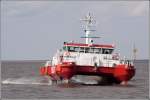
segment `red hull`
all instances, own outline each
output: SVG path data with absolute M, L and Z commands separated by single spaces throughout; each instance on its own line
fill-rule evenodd
M 47 75 L 52 76 L 52 77 L 57 75 L 58 76 L 63 79 L 69 79 L 75 75 L 94 75 L 108 77 L 112 79 L 116 82 L 118 83 L 122 82 L 126 82 L 130 80 L 135 74 L 135 70 L 133 66 L 128 66 L 121 64 L 123 65 L 118 65 L 115 67 L 107 67 L 99 66 L 101 67 L 88 66 L 84 66 L 76 65 L 73 63 L 62 63 L 64 64 L 60 64 L 53 68 L 56 68 L 54 73 L 52 70 L 52 67 L 48 66 L 49 67 L 44 66 L 46 67 L 41 67 L 40 71 L 41 75 Z

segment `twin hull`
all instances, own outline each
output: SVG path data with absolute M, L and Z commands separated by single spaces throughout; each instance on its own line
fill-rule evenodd
M 52 79 L 57 80 L 70 79 L 75 75 L 94 75 L 103 77 L 107 78 L 110 82 L 117 83 L 126 82 L 130 80 L 135 74 L 135 70 L 133 66 L 132 65 L 128 65 L 124 64 L 117 65 L 114 67 L 96 66 L 98 67 L 94 66 L 92 66 L 86 65 L 88 66 L 78 65 L 74 64 L 76 63 L 70 62 L 65 62 L 61 63 L 55 66 L 44 66 L 40 68 L 40 74 L 43 75 L 47 75 L 52 77 Z

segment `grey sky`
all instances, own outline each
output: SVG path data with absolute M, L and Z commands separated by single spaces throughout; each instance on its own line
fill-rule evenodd
M 1 42 L 2 60 L 9 60 L 40 59 L 48 59 L 53 56 L 57 49 L 61 48 L 63 42 L 72 40 L 86 42 L 79 37 L 84 36 L 82 25 L 84 24 L 79 20 L 82 18 L 89 12 L 93 15 L 97 22 L 96 25 L 97 32 L 96 30 L 95 35 L 103 37 L 95 41 L 96 43 L 115 44 L 116 46 L 116 52 L 120 52 L 123 57 L 124 54 L 127 58 L 131 58 L 132 50 L 134 42 L 138 50 L 138 56 L 137 54 L 138 59 L 143 59 L 148 58 L 148 51 L 149 42 L 148 44 L 149 28 L 149 5 L 148 1 L 109 1 L 103 2 L 105 1 L 83 2 L 79 1 L 75 2 L 71 1 L 72 2 L 64 1 L 61 2 L 47 1 L 3 1 L 1 7 Z

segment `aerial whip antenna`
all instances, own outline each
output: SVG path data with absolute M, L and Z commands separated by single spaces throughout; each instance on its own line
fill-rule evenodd
M 135 43 L 133 46 L 133 60 L 136 60 L 137 56 L 137 48 L 135 47 Z

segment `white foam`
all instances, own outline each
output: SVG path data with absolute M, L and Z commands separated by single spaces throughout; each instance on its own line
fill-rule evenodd
M 39 77 L 23 77 L 19 78 L 9 78 L 5 80 L 2 81 L 2 84 L 28 84 L 28 85 L 32 84 L 33 86 L 33 84 L 38 85 L 52 85 L 52 80 L 51 80 L 47 78 Z
M 50 77 L 45 77 L 41 76 L 43 77 L 27 77 L 13 78 L 9 78 L 2 81 L 2 84 L 18 84 L 33 85 L 52 85 L 53 83 L 53 82 Z M 94 79 L 89 76 L 81 76 L 81 75 L 77 77 L 74 77 L 70 80 L 73 80 L 73 82 L 81 84 L 85 84 L 90 85 L 99 84 L 99 80 L 98 79 Z M 57 85 L 58 84 L 64 83 L 61 81 L 57 81 Z
M 84 76 L 78 75 L 78 77 L 74 77 L 71 79 L 77 83 L 85 84 L 90 85 L 91 85 L 99 84 L 99 81 L 97 80 L 92 79 L 87 76 Z

